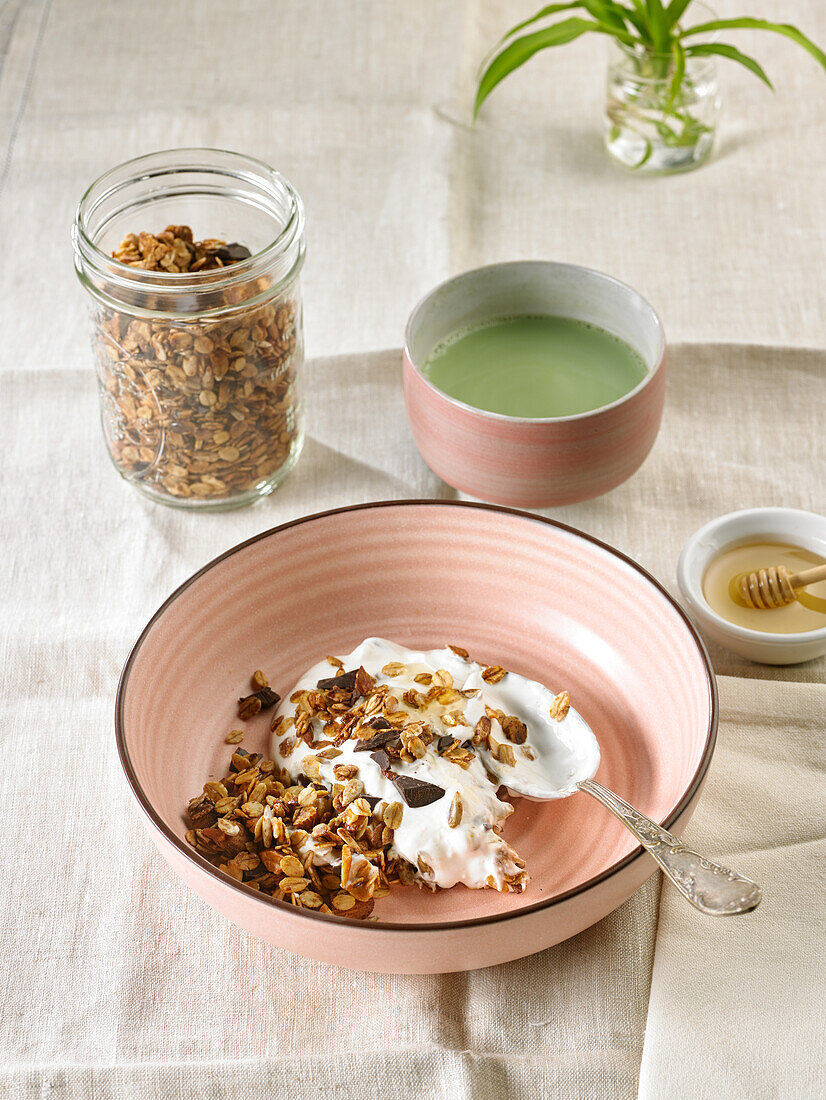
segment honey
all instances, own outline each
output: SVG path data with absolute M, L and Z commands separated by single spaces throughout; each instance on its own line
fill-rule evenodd
M 818 582 L 798 591 L 798 600 L 786 606 L 768 610 L 745 607 L 738 598 L 735 586 L 737 580 L 742 574 L 773 566 L 785 566 L 791 574 L 826 563 L 825 559 L 808 550 L 766 538 L 727 546 L 710 562 L 703 579 L 703 594 L 711 609 L 728 621 L 736 625 L 764 633 L 777 634 L 803 633 L 826 627 L 826 581 Z

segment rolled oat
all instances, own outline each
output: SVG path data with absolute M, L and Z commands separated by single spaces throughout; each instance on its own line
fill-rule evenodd
M 300 308 L 296 292 L 290 289 L 262 304 L 268 286 L 260 276 L 244 286 L 232 286 L 225 292 L 230 313 L 216 320 L 198 316 L 197 295 L 189 294 L 188 308 L 163 318 L 100 306 L 95 310 L 93 338 L 103 409 L 103 421 L 110 453 L 120 473 L 157 496 L 191 504 L 221 503 L 256 493 L 293 459 L 300 444 L 300 409 L 297 391 L 297 370 L 301 361 Z M 112 257 L 132 268 L 170 274 L 211 272 L 234 265 L 250 257 L 245 246 L 214 240 L 195 242 L 189 226 L 170 226 L 159 234 L 128 234 Z

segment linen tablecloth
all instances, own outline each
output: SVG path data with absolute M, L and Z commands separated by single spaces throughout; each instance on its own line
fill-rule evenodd
M 637 180 L 607 163 L 596 131 L 602 88 L 601 45 L 585 42 L 532 63 L 497 92 L 475 134 L 465 125 L 474 65 L 523 4 L 178 2 L 17 2 L 0 9 L 3 273 L 0 402 L 6 419 L 0 468 L 3 563 L 0 795 L 9 836 L 0 891 L 0 1092 L 13 1097 L 382 1097 L 491 1098 L 520 1097 L 815 1097 L 824 1067 L 822 1038 L 823 748 L 826 660 L 782 670 L 754 665 L 712 647 L 722 700 L 718 750 L 687 840 L 764 883 L 766 900 L 750 917 L 705 921 L 654 879 L 601 924 L 538 956 L 485 971 L 441 976 L 365 976 L 292 957 L 238 931 L 181 886 L 148 842 L 119 771 L 111 727 L 118 670 L 143 624 L 172 588 L 236 541 L 299 515 L 356 501 L 455 495 L 422 464 L 405 425 L 398 345 L 413 301 L 442 277 L 477 263 L 531 256 L 570 260 L 609 270 L 640 288 L 660 310 L 672 343 L 666 417 L 654 451 L 636 476 L 603 499 L 546 513 L 618 545 L 674 590 L 676 554 L 695 527 L 720 512 L 767 502 L 824 511 L 823 255 L 825 251 L 823 75 L 789 44 L 746 36 L 777 79 L 774 100 L 746 74 L 724 72 L 728 106 L 716 157 L 698 173 L 668 180 Z M 95 174 L 127 156 L 183 143 L 227 146 L 264 157 L 290 176 L 306 199 L 310 239 L 306 276 L 308 441 L 298 467 L 276 495 L 254 510 L 198 518 L 142 502 L 109 468 L 99 430 L 83 303 L 70 271 L 68 229 L 76 199 Z M 825 11 L 808 0 L 788 16 L 826 41 Z M 751 14 L 777 16 L 777 5 L 753 0 Z

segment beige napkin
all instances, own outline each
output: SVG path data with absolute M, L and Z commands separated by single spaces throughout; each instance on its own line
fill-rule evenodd
M 710 776 L 685 840 L 763 884 L 764 900 L 753 914 L 735 918 L 704 919 L 690 910 L 673 889 L 663 888 L 660 908 L 639 1093 L 641 1100 L 666 1100 L 681 1096 L 751 1100 L 755 1097 L 812 1098 L 823 1095 L 826 1048 L 824 1041 L 824 898 L 826 890 L 826 685 L 814 684 L 787 685 L 726 677 L 720 679 L 721 728 Z

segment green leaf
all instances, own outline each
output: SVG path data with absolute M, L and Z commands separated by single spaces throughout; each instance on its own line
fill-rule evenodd
M 780 34 L 794 41 L 808 52 L 826 71 L 826 54 L 795 27 L 789 24 L 779 24 L 760 19 L 743 17 L 741 18 L 716 20 L 691 27 L 681 33 L 683 39 L 694 35 L 718 30 L 735 29 L 752 29 L 765 30 Z
M 608 28 L 612 28 L 624 34 L 628 33 L 623 15 L 619 14 L 619 5 L 603 0 L 583 0 L 583 5 L 588 13 L 599 22 Z
M 645 0 L 654 44 L 658 53 L 669 53 L 669 23 L 661 0 Z
M 627 44 L 633 44 L 634 40 L 627 29 L 623 16 L 630 13 L 614 0 L 575 0 L 575 2 L 548 5 L 531 17 L 510 29 L 497 44 L 493 52 L 498 52 L 500 48 L 521 30 L 545 18 L 563 11 L 579 8 L 583 8 L 602 26 L 605 33 L 609 33 Z
M 612 9 L 617 6 L 604 0 L 583 0 L 583 5 L 599 25 L 599 31 L 608 35 L 628 45 L 636 45 L 639 41 L 629 33 L 623 20 Z
M 711 43 L 692 46 L 686 46 L 685 53 L 690 56 L 721 56 L 737 62 L 744 66 L 761 79 L 770 89 L 774 90 L 771 82 L 761 65 L 757 61 L 730 45 Z
M 475 99 L 473 118 L 476 118 L 483 102 L 495 87 L 507 76 L 541 50 L 570 42 L 588 31 L 601 30 L 597 23 L 577 17 L 572 17 L 550 27 L 516 39 L 508 44 L 490 62 L 480 78 Z
M 651 34 L 645 11 L 638 0 L 635 11 L 623 6 L 624 19 L 636 29 L 643 44 L 647 46 L 651 46 Z
M 519 23 L 510 29 L 502 38 L 497 45 L 497 48 L 526 27 L 531 25 L 542 19 L 557 13 L 564 11 L 584 7 L 583 0 L 574 0 L 574 2 L 564 3 L 557 3 L 546 6 L 529 18 Z
M 688 6 L 693 0 L 671 0 L 666 9 L 666 14 L 670 29 L 676 25 Z
M 645 139 L 645 150 L 640 160 L 632 166 L 634 169 L 642 167 L 649 159 L 653 151 L 653 145 L 649 140 Z
M 666 107 L 666 111 L 670 111 L 679 94 L 685 74 L 686 56 L 686 52 L 679 41 L 674 40 L 672 44 L 672 53 L 674 57 L 674 70 L 670 84 L 669 92 Z

